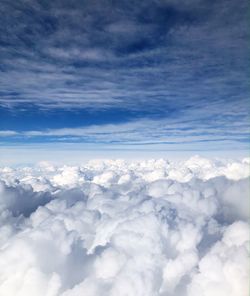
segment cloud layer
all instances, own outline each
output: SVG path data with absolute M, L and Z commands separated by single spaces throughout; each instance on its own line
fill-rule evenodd
M 249 145 L 249 104 L 248 71 L 249 67 L 248 50 L 249 31 L 248 26 L 248 0 L 221 0 L 212 4 L 205 0 L 181 1 L 164 0 L 125 1 L 101 0 L 93 1 L 67 0 L 44 1 L 32 0 L 18 1 L 3 1 L 0 5 L 0 69 L 1 73 L 0 86 L 0 132 L 1 144 L 64 142 L 71 143 L 95 143 L 122 144 L 124 149 L 128 145 L 154 145 L 153 149 L 157 150 L 156 145 L 163 144 L 168 150 L 186 146 L 184 150 L 202 150 L 206 148 L 212 150 L 241 149 L 247 150 Z
M 222 1 L 211 4 L 204 1 L 148 1 L 139 2 L 115 1 L 53 1 L 53 3 L 30 0 L 23 5 L 22 1 L 0 3 L 1 16 L 0 49 L 2 59 L 1 64 L 1 105 L 5 107 L 21 106 L 24 110 L 33 104 L 45 109 L 58 108 L 81 108 L 86 107 L 92 109 L 122 108 L 132 110 L 153 110 L 161 111 L 163 107 L 170 112 L 177 108 L 181 110 L 198 104 L 210 107 L 205 101 L 222 106 L 227 100 L 229 109 L 233 111 L 231 103 L 238 102 L 238 107 L 247 97 L 247 42 L 248 38 L 247 13 L 247 1 Z
M 215 295 L 248 296 L 249 216 L 249 158 L 236 162 L 219 159 L 213 161 L 196 156 L 182 162 L 170 162 L 164 159 L 135 162 L 126 162 L 122 160 L 93 160 L 84 165 L 58 167 L 44 161 L 33 167 L 22 167 L 16 168 L 4 167 L 0 169 L 0 293 L 7 296 L 39 295 L 52 296 L 74 296 L 78 295 L 95 296 L 126 295 L 157 296 L 210 296 Z

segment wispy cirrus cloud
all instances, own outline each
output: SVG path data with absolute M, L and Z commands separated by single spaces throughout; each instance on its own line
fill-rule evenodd
M 224 117 L 219 118 L 215 116 L 213 121 L 204 119 L 204 111 L 200 111 L 200 116 L 195 119 L 186 116 L 181 120 L 174 118 L 153 120 L 145 119 L 116 124 L 108 124 L 81 126 L 72 128 L 68 127 L 53 129 L 19 131 L 11 131 L 2 135 L 8 143 L 15 141 L 22 143 L 34 143 L 53 142 L 57 143 L 64 142 L 101 145 L 112 145 L 113 148 L 121 147 L 125 148 L 138 146 L 150 146 L 152 150 L 157 146 L 168 148 L 176 147 L 181 144 L 182 146 L 178 148 L 182 150 L 189 149 L 202 149 L 206 150 L 221 149 L 232 149 L 241 150 L 248 149 L 249 137 L 249 127 L 247 117 L 239 122 L 235 117 L 235 121 L 228 124 Z
M 55 1 L 48 3 L 31 0 L 24 5 L 21 1 L 0 3 L 1 16 L 0 25 L 0 118 L 0 135 L 4 146 L 9 143 L 62 142 L 122 145 L 156 146 L 165 145 L 182 149 L 186 147 L 206 149 L 247 149 L 249 141 L 249 113 L 250 107 L 248 83 L 248 49 L 247 2 L 221 1 L 212 4 L 205 1 L 145 1 L 138 3 L 123 1 L 116 2 L 112 1 Z
M 1 7 L 1 41 L 0 45 L 1 59 L 1 93 L 0 102 L 1 106 L 12 108 L 19 105 L 32 104 L 40 108 L 81 108 L 100 109 L 121 107 L 134 110 L 152 108 L 160 105 L 167 109 L 173 102 L 177 102 L 180 109 L 185 105 L 194 103 L 201 100 L 241 100 L 247 97 L 246 81 L 247 57 L 247 19 L 243 16 L 246 5 L 245 0 L 239 5 L 233 1 L 207 4 L 203 1 L 193 1 L 188 4 L 184 1 L 176 3 L 172 1 L 134 3 L 106 1 L 85 2 L 75 1 L 70 4 L 65 1 L 55 1 L 49 4 L 31 0 L 25 6 L 20 2 L 2 2 Z

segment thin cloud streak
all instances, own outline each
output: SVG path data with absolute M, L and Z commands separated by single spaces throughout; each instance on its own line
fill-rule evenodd
M 238 149 L 246 148 L 249 142 L 249 115 L 250 105 L 248 83 L 248 46 L 247 1 L 223 0 L 212 4 L 205 1 L 144 1 L 139 3 L 123 1 L 55 1 L 48 3 L 30 0 L 24 5 L 19 1 L 1 3 L 0 38 L 1 75 L 0 88 L 0 135 L 4 145 L 9 143 L 56 142 L 76 142 L 97 144 L 101 143 L 117 145 L 144 145 L 168 143 L 196 143 L 206 141 L 207 145 L 203 144 L 204 149 L 231 149 L 233 144 Z M 74 120 L 77 111 L 78 120 Z M 10 115 L 6 121 L 6 114 Z
M 47 8 L 35 1 L 29 1 L 27 9 L 18 3 L 2 4 L 2 16 L 10 12 L 10 18 L 3 17 L 0 25 L 8 31 L 2 37 L 1 55 L 2 59 L 1 92 L 0 104 L 5 107 L 12 108 L 21 104 L 33 104 L 39 108 L 87 108 L 100 109 L 120 107 L 137 110 L 158 107 L 159 104 L 168 105 L 178 100 L 180 108 L 188 102 L 204 99 L 209 100 L 218 99 L 224 102 L 231 97 L 240 101 L 247 97 L 246 83 L 247 56 L 246 19 L 242 16 L 246 5 L 244 1 L 236 6 L 233 0 L 207 6 L 204 2 L 177 3 L 170 1 L 156 4 L 146 1 L 144 5 L 133 5 L 121 1 L 117 8 L 119 12 L 115 12 L 116 4 L 107 2 L 105 6 L 102 2 L 86 3 L 83 10 L 79 1 L 72 5 L 56 1 Z M 28 20 L 30 32 L 23 28 Z M 233 11 L 234 17 L 226 24 Z
M 120 124 L 113 124 L 97 125 L 74 128 L 67 128 L 40 130 L 20 131 L 22 132 L 12 131 L 8 134 L 3 133 L 2 136 L 9 137 L 9 141 L 14 140 L 24 142 L 31 142 L 36 141 L 41 142 L 45 141 L 52 142 L 92 143 L 98 147 L 98 144 L 111 144 L 115 146 L 119 145 L 125 148 L 129 146 L 148 145 L 163 145 L 168 146 L 174 144 L 184 144 L 183 149 L 188 147 L 184 145 L 193 146 L 195 150 L 202 142 L 204 149 L 210 150 L 207 144 L 213 145 L 213 149 L 216 147 L 229 147 L 232 145 L 238 149 L 246 149 L 249 139 L 249 127 L 247 122 L 244 124 L 235 122 L 230 125 L 226 125 L 222 118 L 214 124 L 210 122 L 192 121 L 177 122 L 173 120 L 141 120 Z

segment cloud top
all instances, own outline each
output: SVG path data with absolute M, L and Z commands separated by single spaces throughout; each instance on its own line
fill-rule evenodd
M 0 169 L 1 186 L 0 191 L 0 293 L 9 296 L 37 295 L 54 296 L 74 296 L 83 294 L 89 296 L 129 295 L 158 296 L 168 295 L 197 296 L 227 295 L 235 296 L 248 294 L 249 218 L 248 206 L 249 186 L 249 159 L 233 162 L 218 159 L 213 161 L 196 156 L 186 161 L 175 163 L 162 159 L 137 162 L 127 162 L 123 160 L 93 160 L 84 165 L 58 167 L 44 161 L 35 166 L 14 168 L 4 167 Z

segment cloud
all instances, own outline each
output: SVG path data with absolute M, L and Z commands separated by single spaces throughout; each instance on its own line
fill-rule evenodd
M 234 162 L 221 159 L 211 160 L 196 156 L 181 162 L 171 162 L 163 159 L 127 162 L 123 160 L 93 160 L 83 165 L 75 166 L 57 166 L 47 162 L 41 162 L 35 166 L 10 168 L 4 166 L 0 170 L 1 187 L 0 200 L 0 269 L 0 293 L 8 296 L 21 295 L 72 296 L 81 294 L 97 296 L 121 295 L 163 295 L 167 294 L 172 296 L 223 295 L 237 296 L 241 293 L 246 296 L 248 292 L 248 271 L 249 218 L 247 197 L 249 193 L 249 158 Z
M 203 257 L 199 263 L 199 271 L 194 276 L 188 288 L 188 295 L 196 296 L 197 295 L 236 295 L 240 292 L 243 296 L 248 294 L 248 283 L 249 267 L 244 264 L 245 260 L 247 260 L 248 256 L 247 246 L 249 238 L 249 229 L 248 224 L 241 222 L 236 222 L 226 228 L 222 240 L 216 243 L 207 254 Z M 239 250 L 234 254 L 233 249 L 236 247 Z
M 57 1 L 46 5 L 33 0 L 25 3 L 2 3 L 1 8 L 1 67 L 3 71 L 1 77 L 1 105 L 6 108 L 14 108 L 21 105 L 24 109 L 31 104 L 37 108 L 50 110 L 60 108 L 74 109 L 83 108 L 98 110 L 118 108 L 129 110 L 151 112 L 158 110 L 171 110 L 177 105 L 180 110 L 192 107 L 193 103 L 206 102 L 205 107 L 209 110 L 212 103 L 220 100 L 224 106 L 233 101 L 238 107 L 247 97 L 247 15 L 245 14 L 247 2 L 243 1 L 240 5 L 234 1 L 221 1 L 210 6 L 204 1 L 181 2 L 167 1 L 146 1 L 134 4 L 123 1 L 116 3 L 112 1 L 96 1 L 92 3 Z M 230 106 L 232 112 L 237 111 Z
M 247 116 L 242 114 L 241 122 L 236 121 L 237 115 L 235 121 L 228 123 L 219 113 L 219 108 L 213 111 L 213 117 L 218 117 L 212 121 L 205 121 L 206 112 L 197 108 L 195 120 L 193 117 L 193 113 L 188 111 L 181 118 L 144 119 L 137 119 L 120 123 L 98 124 L 76 127 L 52 128 L 36 130 L 16 131 L 1 131 L 0 135 L 6 143 L 15 141 L 20 143 L 49 142 L 54 142 L 89 143 L 97 146 L 102 144 L 106 145 L 108 144 L 114 147 L 119 146 L 125 149 L 137 146 L 145 147 L 149 146 L 157 150 L 156 146 L 169 149 L 196 150 L 202 149 L 213 150 L 228 149 L 228 146 L 237 150 L 243 149 L 248 150 L 249 134 L 249 126 Z
M 51 196 L 49 192 L 39 193 L 38 191 L 36 194 L 28 184 L 23 187 L 18 185 L 13 187 L 14 186 L 6 186 L 5 182 L 1 182 L 0 187 L 0 191 L 1 197 L 0 201 L 1 211 L 8 210 L 15 216 L 18 216 L 22 214 L 25 216 L 29 216 L 38 206 L 46 204 L 47 202 L 51 200 Z
M 180 148 L 201 150 L 207 147 L 211 150 L 237 150 L 249 148 L 249 128 L 248 53 L 247 48 L 248 32 L 247 1 L 241 1 L 240 5 L 233 0 L 217 2 L 211 5 L 204 1 L 143 1 L 143 3 L 105 1 L 83 2 L 54 1 L 46 4 L 35 0 L 31 0 L 24 3 L 2 3 L 0 7 L 2 17 L 0 23 L 1 87 L 0 102 L 1 129 L 0 134 L 3 146 L 9 143 L 66 142 L 97 143 L 129 146 L 138 150 L 142 145 L 157 149 L 175 150 Z
M 0 137 L 5 137 L 14 136 L 18 135 L 18 132 L 10 130 L 2 130 L 4 131 L 0 131 Z

